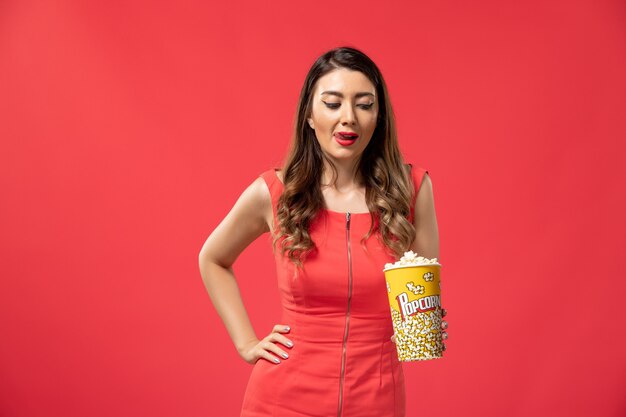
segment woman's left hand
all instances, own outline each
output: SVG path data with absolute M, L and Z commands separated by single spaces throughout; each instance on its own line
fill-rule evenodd
M 441 326 L 442 330 L 446 330 L 448 327 L 448 325 L 447 321 L 443 320 L 442 319 Z M 446 331 L 442 331 L 442 337 L 443 341 L 448 339 L 448 335 Z M 442 317 L 446 317 L 447 312 L 445 309 L 442 309 Z M 394 344 L 396 342 L 395 338 L 395 334 L 391 336 L 391 340 Z M 445 342 L 443 345 L 443 349 L 445 352 L 446 348 Z

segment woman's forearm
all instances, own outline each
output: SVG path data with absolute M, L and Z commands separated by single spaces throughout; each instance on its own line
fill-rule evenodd
M 225 326 L 237 350 L 241 354 L 242 348 L 254 340 L 258 340 L 243 303 L 237 282 L 233 272 L 232 268 L 226 268 L 213 262 L 202 251 L 199 256 L 199 263 L 202 279 L 213 304 Z

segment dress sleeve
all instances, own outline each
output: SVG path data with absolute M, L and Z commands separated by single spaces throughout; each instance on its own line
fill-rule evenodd
M 409 164 L 411 168 L 411 175 L 413 183 L 415 193 L 412 197 L 411 204 L 410 216 L 409 220 L 413 223 L 414 216 L 415 202 L 425 173 L 428 173 L 428 170 L 420 166 L 412 164 Z
M 282 192 L 283 185 L 276 175 L 275 167 L 265 171 L 258 176 L 262 177 L 265 180 L 270 192 L 273 210 L 274 216 L 276 216 L 276 207 L 279 198 Z

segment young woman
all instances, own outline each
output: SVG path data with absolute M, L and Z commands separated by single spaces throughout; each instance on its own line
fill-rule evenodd
M 291 147 L 283 167 L 266 170 L 243 192 L 233 208 L 207 239 L 199 255 L 200 269 L 207 290 L 241 357 L 254 366 L 243 401 L 241 417 L 281 416 L 396 417 L 405 416 L 405 391 L 403 370 L 396 351 L 383 268 L 386 263 L 395 262 L 409 249 L 426 258 L 439 258 L 439 240 L 431 180 L 425 169 L 405 163 L 399 150 L 393 112 L 384 80 L 377 66 L 361 51 L 347 46 L 331 50 L 319 57 L 310 69 L 300 95 Z M 265 232 L 271 233 L 277 267 L 282 306 L 282 317 L 269 334 L 259 339 L 253 329 L 241 299 L 231 265 L 240 253 L 253 241 Z

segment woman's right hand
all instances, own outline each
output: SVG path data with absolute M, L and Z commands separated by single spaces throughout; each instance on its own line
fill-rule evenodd
M 288 354 L 274 343 L 279 342 L 289 348 L 293 348 L 293 342 L 283 335 L 282 333 L 288 333 L 290 329 L 289 326 L 276 324 L 269 335 L 262 339 L 253 341 L 249 343 L 240 350 L 240 355 L 248 364 L 255 364 L 258 360 L 262 358 L 267 360 L 274 364 L 279 364 L 281 361 L 276 357 L 279 356 L 287 360 Z M 276 356 L 271 353 L 275 353 L 277 356 Z

